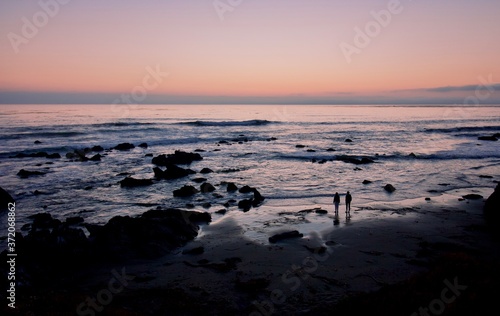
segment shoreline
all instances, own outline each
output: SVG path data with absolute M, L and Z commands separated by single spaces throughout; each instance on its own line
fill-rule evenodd
M 158 259 L 103 263 L 78 271 L 78 277 L 69 277 L 55 288 L 48 284 L 46 291 L 39 292 L 27 302 L 21 294 L 18 299 L 20 310 L 31 310 L 46 300 L 53 302 L 64 298 L 65 303 L 58 307 L 61 315 L 70 310 L 75 311 L 80 302 L 89 296 L 96 295 L 110 277 L 110 271 L 123 269 L 133 278 L 103 311 L 111 315 L 127 311 L 131 315 L 145 315 L 169 311 L 173 314 L 195 314 L 202 311 L 215 315 L 229 313 L 240 315 L 291 314 L 326 313 L 326 307 L 335 308 L 356 297 L 377 293 L 429 272 L 443 256 L 460 252 L 477 260 L 499 262 L 500 255 L 497 241 L 493 240 L 485 225 L 482 211 L 485 200 L 458 201 L 458 195 L 472 190 L 459 191 L 446 193 L 427 201 L 422 198 L 396 202 L 353 207 L 351 220 L 336 226 L 332 223 L 331 211 L 326 215 L 307 213 L 300 215 L 306 219 L 327 218 L 331 226 L 318 230 L 304 231 L 292 222 L 260 232 L 265 235 L 294 227 L 304 234 L 303 238 L 291 239 L 272 244 L 248 238 L 244 227 L 228 214 L 203 227 L 195 240 Z M 203 253 L 195 254 L 182 253 L 203 246 Z M 278 218 L 299 216 L 292 210 Z M 258 213 L 258 208 L 244 214 Z M 485 193 L 487 189 L 473 189 Z M 144 305 L 152 299 L 156 303 Z

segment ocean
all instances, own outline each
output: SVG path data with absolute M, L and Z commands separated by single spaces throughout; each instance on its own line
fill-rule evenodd
M 46 211 L 61 220 L 70 216 L 83 216 L 88 223 L 104 223 L 114 216 L 121 215 L 133 216 L 159 206 L 185 208 L 187 204 L 194 204 L 194 210 L 211 212 L 214 222 L 230 217 L 234 219 L 249 237 L 259 239 L 269 233 L 264 227 L 289 227 L 295 225 L 289 221 L 280 223 L 280 213 L 320 207 L 332 213 L 332 200 L 334 192 L 353 194 L 353 211 L 374 202 L 383 203 L 438 196 L 446 191 L 468 188 L 494 188 L 496 180 L 500 179 L 500 142 L 478 140 L 478 136 L 490 136 L 500 132 L 500 106 L 457 107 L 449 106 L 396 106 L 237 105 L 0 105 L 0 186 L 16 197 L 17 229 L 29 222 L 27 216 Z M 154 178 L 152 158 L 145 155 L 173 154 L 174 150 L 192 151 L 201 150 L 203 160 L 194 162 L 188 167 L 196 171 L 209 167 L 215 172 L 205 175 L 195 174 L 184 179 L 155 181 L 150 187 L 122 188 L 118 182 L 128 176 L 141 179 Z M 242 199 L 241 195 L 228 193 L 219 184 L 224 181 L 256 187 L 266 199 L 262 206 L 244 213 L 233 204 L 225 215 L 216 214 L 229 199 Z M 98 145 L 108 149 L 124 142 L 135 144 L 136 148 L 128 151 L 107 150 L 101 161 L 80 162 L 65 158 L 66 153 Z M 200 186 L 191 180 L 203 176 L 218 189 L 213 193 L 200 193 L 191 198 L 174 198 L 172 191 L 186 184 Z M 16 155 L 37 152 L 60 153 L 61 159 L 34 158 L 11 158 Z M 332 224 L 328 215 L 306 221 L 314 227 Z M 40 171 L 45 174 L 22 179 L 16 174 L 21 170 Z M 360 164 L 345 162 L 346 158 L 360 159 L 369 158 L 374 163 Z M 397 190 L 389 194 L 383 188 L 388 182 Z M 136 145 L 144 142 L 149 146 L 145 149 Z

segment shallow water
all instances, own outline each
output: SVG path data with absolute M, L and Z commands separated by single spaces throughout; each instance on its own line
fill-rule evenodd
M 223 186 L 216 186 L 222 181 L 233 181 L 239 186 L 247 184 L 255 187 L 267 198 L 263 206 L 244 214 L 233 205 L 226 216 L 232 216 L 254 238 L 262 226 L 281 228 L 279 212 L 319 207 L 332 211 L 331 200 L 336 190 L 343 195 L 348 189 L 353 194 L 353 208 L 371 203 L 400 201 L 426 196 L 437 196 L 443 191 L 464 188 L 494 187 L 493 180 L 500 179 L 500 142 L 478 141 L 478 136 L 500 133 L 500 107 L 478 107 L 462 109 L 444 106 L 427 107 L 367 106 L 242 106 L 149 105 L 114 108 L 109 105 L 1 105 L 0 110 L 0 185 L 16 197 L 18 214 L 17 223 L 19 229 L 29 215 L 45 211 L 57 218 L 80 215 L 88 222 L 104 223 L 113 216 L 139 214 L 157 206 L 184 207 L 186 203 L 195 203 L 195 210 L 206 211 L 201 205 L 206 202 L 213 203 L 208 212 L 218 211 L 229 198 L 242 199 L 244 195 L 226 193 Z M 205 167 L 213 169 L 215 173 L 171 181 L 161 181 L 144 188 L 124 189 L 117 183 L 125 177 L 119 173 L 129 173 L 137 178 L 153 178 L 151 158 L 144 155 L 170 153 L 177 149 L 188 151 L 203 149 L 203 160 L 192 164 L 189 168 L 198 171 Z M 109 148 L 123 142 L 148 143 L 149 149 L 136 148 L 127 152 L 111 151 L 99 162 L 73 162 L 63 157 L 67 152 L 97 145 Z M 189 179 L 202 176 L 206 177 L 224 197 L 220 198 L 201 193 L 191 199 L 173 198 L 172 191 L 186 184 L 195 184 Z M 357 157 L 366 156 L 376 160 L 373 164 L 357 165 L 335 160 L 320 164 L 310 160 L 333 159 L 342 155 Z M 29 158 L 8 158 L 19 153 L 31 153 L 41 151 L 61 153 L 63 159 Z M 20 179 L 16 174 L 22 168 L 47 172 L 42 176 Z M 313 230 L 316 222 L 325 220 L 312 214 L 305 217 L 310 223 L 300 224 L 306 230 Z M 382 188 L 387 183 L 392 183 L 398 190 L 389 195 Z M 365 178 L 374 182 L 368 185 L 361 184 Z M 231 168 L 241 171 L 228 173 L 223 171 Z M 232 144 L 217 144 L 225 140 Z M 34 196 L 35 189 L 43 193 Z M 216 222 L 221 215 L 213 215 Z M 408 157 L 413 152 L 418 158 Z M 298 143 L 308 147 L 297 148 Z M 243 140 L 240 144 L 232 139 Z M 354 142 L 344 142 L 348 138 Z

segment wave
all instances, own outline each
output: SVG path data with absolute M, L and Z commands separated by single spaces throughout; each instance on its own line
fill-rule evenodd
M 62 131 L 60 132 L 44 132 L 32 131 L 34 132 L 29 132 L 13 134 L 5 135 L 0 136 L 0 139 L 7 140 L 12 140 L 28 138 L 67 138 L 84 135 L 87 133 L 77 132 Z
M 202 121 L 199 120 L 195 121 L 191 121 L 175 123 L 176 124 L 180 125 L 203 126 L 218 126 L 222 127 L 227 126 L 260 126 L 274 124 L 278 123 L 279 122 L 275 122 L 266 120 L 257 120 L 235 121 Z
M 426 129 L 423 131 L 430 133 L 448 133 L 467 132 L 474 132 L 489 131 L 487 132 L 494 131 L 500 131 L 500 126 L 498 125 L 493 125 L 491 126 L 464 126 L 460 127 L 444 128 L 432 128 Z

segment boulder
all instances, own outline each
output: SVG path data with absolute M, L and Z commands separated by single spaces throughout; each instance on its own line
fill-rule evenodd
M 35 142 L 34 140 L 34 144 L 41 144 L 42 142 L 38 140 L 36 140 Z
M 23 178 L 27 178 L 33 176 L 38 176 L 46 174 L 44 172 L 36 171 L 30 171 L 23 169 L 22 169 L 16 174 L 20 177 Z
M 481 136 L 477 138 L 479 139 L 477 140 L 488 141 L 498 141 L 498 139 L 494 136 Z
M 287 232 L 277 234 L 269 238 L 269 242 L 271 243 L 275 243 L 282 240 L 286 239 L 295 238 L 299 238 L 303 237 L 303 234 L 300 233 L 296 230 Z
M 369 180 L 365 180 L 361 183 L 365 185 L 370 184 L 373 182 Z
M 148 144 L 146 143 L 142 143 L 138 145 L 138 147 L 146 149 L 147 147 L 148 149 Z
M 113 148 L 113 149 L 123 151 L 129 150 L 134 148 L 136 147 L 132 144 L 130 143 L 122 143 L 114 147 Z
M 173 191 L 174 198 L 175 197 L 189 197 L 199 192 L 195 187 L 188 185 L 186 185 L 181 188 Z
M 486 222 L 490 225 L 495 226 L 500 226 L 500 184 L 497 185 L 494 191 L 488 198 L 485 203 L 484 208 L 484 214 Z
M 216 190 L 214 186 L 209 183 L 203 183 L 202 185 L 201 183 L 200 189 L 202 193 L 207 193 L 212 192 Z
M 304 148 L 307 146 L 300 144 L 299 144 L 294 147 L 298 148 Z
M 254 197 L 252 201 L 252 206 L 255 207 L 259 206 L 265 199 L 260 193 L 257 189 L 253 188 L 252 190 L 254 194 Z
M 396 189 L 392 184 L 386 184 L 384 188 L 387 192 L 391 193 L 397 190 Z
M 483 196 L 478 194 L 468 194 L 461 197 L 468 200 L 478 200 L 483 199 Z
M 191 180 L 196 183 L 202 183 L 208 180 L 205 178 L 195 178 Z
M 241 193 L 248 193 L 253 192 L 253 188 L 247 185 L 244 186 L 239 189 L 240 194 Z
M 169 164 L 168 166 L 167 164 L 167 169 L 164 171 L 157 167 L 156 166 L 153 170 L 156 178 L 161 179 L 165 179 L 170 180 L 182 178 L 195 173 L 193 170 L 189 169 L 185 169 L 177 166 L 173 164 Z
M 93 156 L 88 160 L 93 161 L 100 161 L 102 157 L 100 154 L 97 154 Z
M 166 166 L 172 164 L 190 164 L 194 161 L 199 161 L 203 159 L 200 154 L 196 153 L 189 153 L 182 151 L 177 150 L 172 154 L 165 155 L 165 154 L 157 156 L 152 159 L 152 163 L 158 166 Z
M 152 180 L 150 179 L 137 179 L 130 177 L 128 177 L 121 181 L 120 182 L 121 187 L 135 187 L 148 186 L 153 184 Z
M 215 172 L 211 169 L 209 168 L 204 168 L 199 172 L 202 174 L 207 174 Z
M 238 190 L 238 187 L 233 183 L 231 182 L 227 184 L 227 192 L 234 192 Z
M 83 217 L 79 216 L 74 216 L 76 217 L 70 217 L 66 218 L 65 223 L 65 224 L 70 225 L 76 225 L 84 222 L 84 221 Z
M 243 210 L 244 212 L 248 212 L 251 208 L 253 203 L 253 199 L 245 199 L 238 202 L 238 208 Z
M 91 149 L 91 151 L 96 152 L 100 152 L 104 151 L 104 148 L 102 146 L 96 145 L 98 146 L 93 146 Z
M 345 142 L 350 143 L 354 142 L 350 139 L 345 139 Z

